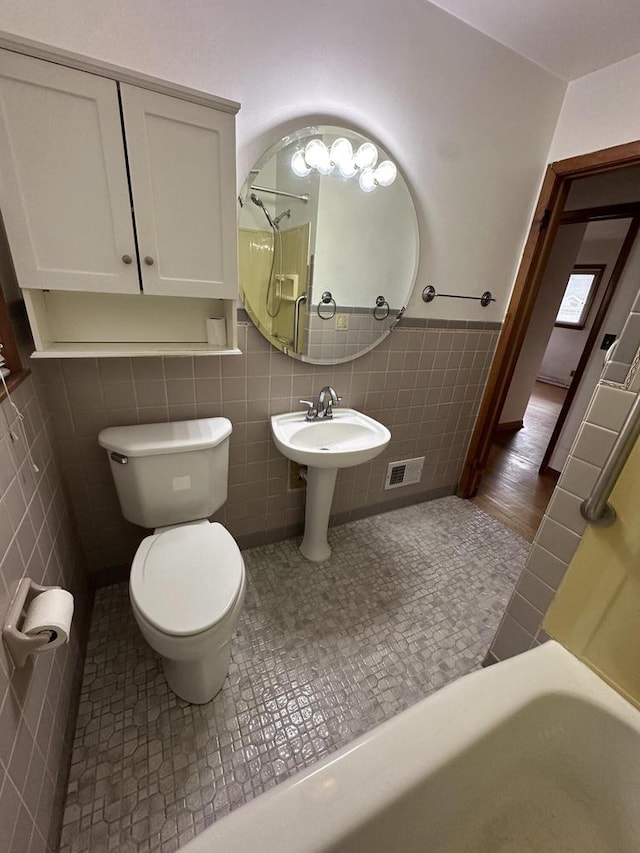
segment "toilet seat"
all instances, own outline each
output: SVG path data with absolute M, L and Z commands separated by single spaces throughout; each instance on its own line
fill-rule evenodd
M 243 587 L 244 565 L 236 542 L 226 529 L 218 522 L 174 527 L 145 538 L 138 549 L 131 568 L 130 585 L 131 598 L 143 617 L 160 632 L 175 636 L 191 636 L 206 631 L 222 620 L 232 609 Z

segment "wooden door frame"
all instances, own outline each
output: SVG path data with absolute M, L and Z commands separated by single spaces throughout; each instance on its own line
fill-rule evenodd
M 460 497 L 471 498 L 477 494 L 483 472 L 487 464 L 494 432 L 505 401 L 540 289 L 544 272 L 561 220 L 571 180 L 578 177 L 586 177 L 621 167 L 640 164 L 640 140 L 551 163 L 547 168 L 505 318 L 467 454 L 457 492 Z

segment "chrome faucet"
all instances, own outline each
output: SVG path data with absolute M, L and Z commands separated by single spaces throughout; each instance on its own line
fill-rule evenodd
M 318 419 L 321 416 L 325 418 L 333 418 L 333 412 L 332 407 L 339 404 L 343 397 L 338 396 L 334 388 L 330 386 L 326 386 L 321 389 L 318 395 L 317 401 L 301 400 L 299 401 L 308 406 L 305 419 L 309 421 Z
M 324 386 L 319 393 L 317 405 L 318 416 L 321 411 L 324 418 L 332 418 L 333 416 L 332 405 L 338 405 L 342 398 L 338 396 L 334 388 L 330 386 Z

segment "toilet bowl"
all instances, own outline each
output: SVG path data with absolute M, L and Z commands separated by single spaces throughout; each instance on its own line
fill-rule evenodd
M 174 422 L 111 427 L 100 431 L 98 442 L 106 451 L 123 515 L 129 522 L 156 530 L 142 541 L 132 562 L 130 581 L 130 599 L 136 622 L 149 645 L 161 655 L 167 683 L 176 694 L 190 703 L 201 704 L 210 701 L 223 685 L 230 662 L 230 640 L 239 619 L 245 592 L 245 571 L 242 557 L 233 537 L 221 524 L 207 521 L 226 502 L 228 487 L 229 441 L 233 425 L 223 417 Z
M 221 688 L 227 674 L 230 660 L 230 639 L 237 625 L 245 596 L 245 570 L 241 554 L 234 540 L 222 525 L 205 521 L 195 524 L 180 525 L 156 532 L 142 541 L 132 563 L 129 587 L 131 604 L 135 619 L 148 644 L 162 657 L 164 673 L 169 686 L 176 694 L 190 703 L 202 704 L 211 700 Z

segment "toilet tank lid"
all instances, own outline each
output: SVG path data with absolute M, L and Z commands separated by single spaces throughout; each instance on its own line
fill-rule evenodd
M 232 424 L 227 418 L 216 417 L 175 422 L 110 427 L 102 430 L 98 436 L 98 442 L 104 449 L 132 457 L 152 456 L 168 453 L 185 452 L 204 449 L 218 445 L 232 433 Z

